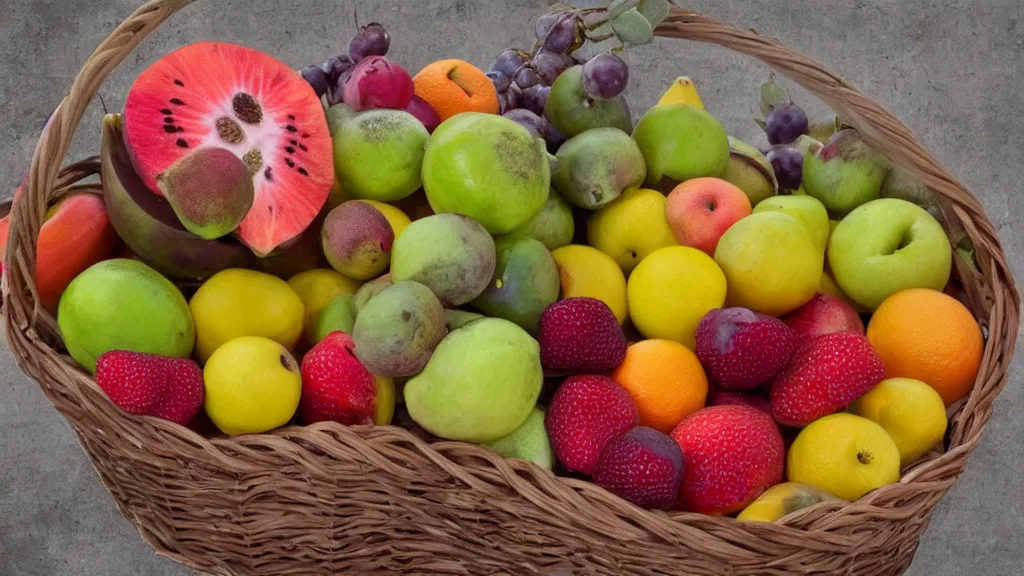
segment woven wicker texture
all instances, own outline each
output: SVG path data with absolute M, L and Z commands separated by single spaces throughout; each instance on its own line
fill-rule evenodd
M 218 575 L 396 574 L 620 575 L 709 574 L 759 575 L 808 574 L 898 574 L 908 566 L 936 503 L 955 484 L 991 415 L 993 400 L 1005 385 L 1019 324 L 1019 297 L 994 228 L 978 202 L 928 154 L 906 126 L 839 77 L 769 38 L 676 8 L 656 32 L 660 36 L 714 43 L 760 59 L 827 102 L 876 149 L 921 177 L 938 196 L 954 241 L 966 235 L 976 248 L 977 270 L 958 261 L 959 273 L 987 337 L 983 364 L 974 389 L 953 415 L 947 451 L 935 453 L 905 472 L 902 480 L 846 506 L 828 503 L 794 513 L 777 525 L 741 524 L 727 518 L 640 510 L 586 481 L 558 477 L 522 461 L 507 461 L 481 447 L 452 442 L 430 444 L 399 427 L 344 427 L 332 424 L 287 428 L 268 435 L 209 439 L 163 420 L 125 415 L 61 350 L 51 315 L 38 307 L 33 281 L 35 241 L 48 203 L 72 189 L 99 191 L 95 184 L 78 184 L 99 170 L 95 158 L 60 169 L 86 106 L 107 76 L 149 33 L 192 0 L 156 0 L 141 7 L 91 55 L 41 137 L 33 157 L 26 194 L 15 205 L 3 290 L 7 338 L 20 367 L 40 384 L 52 403 L 68 419 L 121 511 L 157 551 L 194 568 Z

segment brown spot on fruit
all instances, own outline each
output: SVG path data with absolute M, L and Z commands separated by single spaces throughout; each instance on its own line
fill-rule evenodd
M 233 97 L 232 103 L 233 109 L 237 117 L 245 123 L 253 125 L 257 125 L 261 123 L 263 118 L 263 112 L 259 103 L 250 95 L 241 91 Z
M 401 318 L 403 322 L 407 322 L 412 318 L 412 314 L 407 310 L 403 310 L 401 314 Z
M 244 133 L 238 123 L 234 120 L 226 116 L 219 118 L 216 122 L 218 133 L 222 140 L 231 144 L 237 144 L 242 142 L 244 138 Z
M 291 357 L 286 353 L 282 353 L 279 359 L 282 366 L 286 369 L 293 372 L 296 371 L 295 363 Z
M 255 175 L 263 166 L 262 152 L 257 148 L 253 148 L 244 155 L 242 159 L 248 170 L 250 176 Z

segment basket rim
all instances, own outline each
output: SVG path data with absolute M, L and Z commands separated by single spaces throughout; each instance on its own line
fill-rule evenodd
M 885 486 L 851 503 L 826 502 L 788 514 L 783 520 L 766 526 L 683 511 L 670 513 L 640 509 L 588 481 L 558 476 L 527 461 L 504 459 L 483 446 L 448 441 L 427 443 L 400 426 L 347 427 L 332 422 L 282 428 L 266 434 L 208 439 L 187 428 L 157 418 L 127 415 L 115 406 L 91 379 L 50 346 L 57 327 L 51 314 L 39 307 L 33 280 L 35 243 L 48 200 L 71 189 L 86 190 L 77 183 L 93 173 L 92 159 L 60 169 L 86 105 L 109 73 L 159 24 L 193 0 L 152 0 L 137 10 L 91 56 L 43 132 L 34 153 L 24 200 L 13 204 L 7 262 L 11 263 L 3 279 L 3 313 L 9 344 L 22 371 L 39 382 L 51 403 L 71 422 L 81 441 L 95 430 L 84 424 L 90 408 L 97 411 L 92 420 L 107 421 L 113 431 L 135 430 L 133 438 L 172 438 L 193 449 L 178 454 L 229 463 L 246 472 L 239 455 L 266 449 L 324 451 L 326 444 L 343 439 L 347 445 L 363 444 L 363 457 L 381 442 L 399 444 L 473 489 L 489 492 L 497 483 L 538 505 L 549 505 L 553 498 L 577 510 L 579 506 L 593 507 L 621 519 L 626 537 L 657 537 L 675 527 L 690 526 L 706 533 L 786 534 L 805 538 L 810 530 L 821 537 L 848 544 L 846 537 L 827 535 L 845 512 L 854 509 L 870 516 L 893 519 L 922 511 L 911 495 L 914 486 L 928 485 L 941 494 L 925 503 L 926 513 L 955 484 L 992 413 L 992 401 L 1006 385 L 1019 328 L 1020 297 L 997 232 L 979 202 L 925 150 L 913 133 L 881 106 L 814 61 L 781 45 L 778 41 L 677 7 L 656 30 L 657 36 L 714 43 L 754 57 L 807 88 L 855 127 L 869 144 L 918 177 L 935 193 L 948 223 L 975 243 L 976 270 L 957 258 L 975 317 L 987 331 L 983 367 L 971 392 L 951 417 L 950 450 L 913 464 L 896 484 Z M 376 463 L 385 468 L 402 468 L 383 455 Z

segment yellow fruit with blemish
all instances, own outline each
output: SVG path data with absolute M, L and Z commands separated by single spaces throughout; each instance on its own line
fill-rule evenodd
M 795 482 L 786 482 L 774 486 L 765 492 L 739 514 L 736 520 L 750 522 L 774 522 L 798 510 L 815 505 L 827 500 L 839 500 L 834 495 L 809 485 Z
M 584 297 L 599 299 L 606 303 L 615 315 L 620 324 L 624 323 L 628 315 L 626 288 L 626 280 L 621 268 L 611 257 L 593 247 L 581 245 L 569 245 L 553 250 L 552 255 L 558 268 L 561 286 L 561 298 Z

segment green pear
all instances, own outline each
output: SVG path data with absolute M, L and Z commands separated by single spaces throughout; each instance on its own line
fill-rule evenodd
M 472 312 L 456 309 L 446 309 L 445 314 L 447 333 L 459 329 L 472 322 L 487 317 L 480 314 Z
M 412 279 L 425 285 L 448 307 L 456 307 L 468 303 L 484 291 L 493 276 L 496 265 L 496 252 L 494 240 L 481 224 L 471 218 L 458 214 L 443 213 L 418 220 L 408 225 L 393 246 L 391 272 L 394 283 Z
M 565 70 L 553 83 L 545 105 L 544 115 L 551 124 L 568 139 L 589 130 L 604 127 L 617 128 L 628 134 L 634 127 L 623 97 L 605 100 L 591 98 L 584 89 L 582 79 L 582 66 L 577 65 Z
M 523 424 L 508 435 L 486 445 L 504 457 L 530 461 L 544 469 L 552 470 L 554 465 L 554 455 L 546 430 L 544 413 L 540 408 L 535 408 Z
M 589 210 L 596 210 L 618 198 L 625 189 L 641 185 L 646 175 L 644 157 L 636 143 L 624 132 L 615 128 L 599 128 L 584 132 L 566 141 L 557 151 L 558 169 L 552 176 L 552 182 L 556 190 L 571 204 Z
M 374 109 L 351 115 L 342 115 L 333 139 L 335 169 L 342 190 L 354 198 L 384 201 L 397 201 L 410 195 L 422 186 L 421 171 L 430 134 L 418 119 L 405 111 L 382 109 Z
M 729 135 L 730 151 L 730 157 L 722 178 L 740 188 L 747 196 L 753 207 L 765 199 L 776 195 L 778 191 L 778 185 L 771 165 L 765 156 L 758 149 Z
M 353 330 L 356 315 L 353 304 L 354 298 L 351 294 L 342 294 L 333 298 L 318 315 L 312 327 L 312 333 L 307 335 L 310 344 L 315 345 L 325 338 L 330 333 L 340 331 L 351 335 Z
M 633 136 L 639 146 L 647 165 L 646 183 L 651 186 L 658 186 L 665 178 L 678 182 L 700 177 L 719 177 L 723 175 L 727 167 L 731 152 L 727 134 L 719 122 L 707 112 L 686 104 L 659 105 L 648 111 L 636 126 Z
M 543 208 L 529 221 L 504 236 L 511 238 L 520 238 L 531 237 L 540 241 L 551 251 L 566 245 L 571 244 L 575 231 L 574 217 L 571 207 L 555 190 L 551 190 Z
M 539 343 L 513 322 L 496 318 L 485 318 L 473 322 L 448 334 L 437 347 L 423 371 L 405 384 L 404 391 L 405 404 L 412 419 L 429 432 L 442 438 L 478 443 L 493 442 L 515 431 L 535 408 L 543 382 Z
M 816 153 L 812 151 L 805 156 L 803 171 L 803 187 L 807 194 L 820 200 L 832 216 L 843 216 L 859 206 L 880 197 L 882 184 L 891 169 L 891 164 L 885 157 L 873 151 L 853 129 L 846 129 L 837 133 Z
M 923 208 L 939 222 L 944 224 L 944 218 L 936 198 L 923 182 L 902 167 L 894 166 L 882 185 L 881 198 L 893 198 L 905 200 L 915 204 Z
M 503 238 L 496 242 L 498 260 L 494 277 L 482 294 L 473 301 L 474 306 L 489 315 L 506 319 L 531 332 L 536 330 L 540 317 L 546 308 L 557 301 L 560 293 L 560 279 L 558 269 L 548 249 L 540 241 L 530 238 Z
M 532 219 L 543 207 L 550 189 L 550 167 L 545 143 L 516 122 L 494 114 L 467 112 L 450 117 L 433 132 L 423 163 L 423 183 L 429 204 L 435 213 L 457 213 L 476 219 L 492 234 L 498 235 L 507 233 Z
M 754 208 L 753 213 L 758 213 L 770 211 L 778 211 L 788 214 L 801 222 L 806 228 L 812 239 L 824 255 L 830 233 L 829 217 L 823 204 L 813 197 L 804 195 L 784 195 L 769 198 L 761 202 Z

